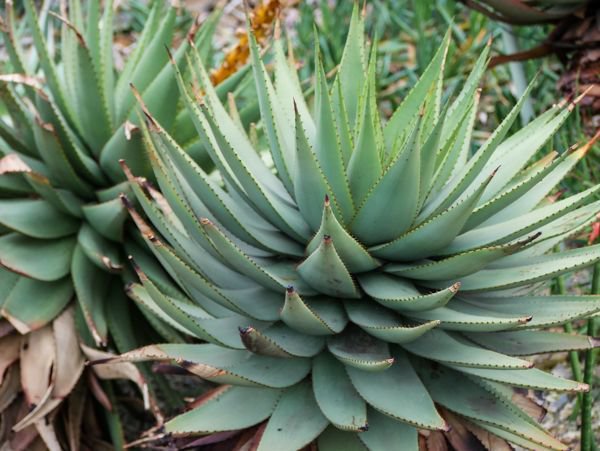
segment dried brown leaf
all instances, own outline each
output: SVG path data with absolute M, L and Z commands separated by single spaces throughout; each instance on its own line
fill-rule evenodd
M 477 438 L 485 448 L 489 451 L 513 451 L 512 446 L 505 440 L 501 438 L 496 436 L 474 424 L 465 420 L 464 424 Z
M 443 433 L 440 431 L 431 431 L 427 439 L 427 451 L 449 451 L 447 443 Z
M 56 348 L 55 376 L 53 397 L 63 399 L 71 392 L 82 374 L 85 362 L 84 357 L 79 346 L 78 334 L 75 327 L 73 308 L 68 308 L 54 320 L 52 325 Z
M 27 403 L 31 406 L 38 406 L 42 400 L 46 396 L 53 379 L 53 373 L 52 369 L 55 361 L 55 344 L 51 326 L 48 326 L 32 332 L 25 336 L 22 342 L 20 355 L 21 363 L 21 383 Z
M 31 168 L 16 154 L 12 153 L 7 155 L 0 159 L 0 174 L 19 173 L 28 173 L 32 171 Z
M 0 348 L 2 351 L 0 354 L 0 387 L 2 384 L 5 372 L 13 363 L 19 359 L 20 353 L 21 341 L 22 337 L 17 334 L 13 334 L 0 338 Z

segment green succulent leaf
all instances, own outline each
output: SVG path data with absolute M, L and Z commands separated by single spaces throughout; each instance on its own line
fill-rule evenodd
M 336 428 L 349 431 L 365 431 L 367 424 L 367 413 L 366 404 L 353 386 L 345 370 L 344 365 L 326 352 L 320 354 L 313 360 L 312 381 L 315 399 L 322 413 Z
M 239 329 L 242 341 L 247 349 L 258 354 L 269 355 L 279 357 L 313 357 L 319 353 L 326 343 L 323 338 L 312 336 L 307 337 L 301 333 L 295 331 L 280 323 L 279 323 L 259 331 L 251 326 Z
M 285 118 L 280 102 L 277 101 L 273 86 L 259 55 L 258 45 L 254 36 L 250 33 L 249 37 L 250 45 L 250 50 L 260 109 L 266 132 L 276 168 L 281 179 L 289 193 L 294 193 L 294 188 L 291 175 L 296 173 L 296 155 L 294 155 L 293 136 L 290 132 L 289 127 L 285 128 L 281 123 Z
M 68 278 L 50 282 L 44 282 L 16 275 L 0 268 L 0 280 L 2 284 L 2 292 L 0 292 L 0 312 L 22 335 L 41 328 L 52 321 L 64 308 L 71 301 L 73 294 L 73 288 Z
M 330 236 L 335 243 L 336 249 L 340 257 L 348 269 L 353 272 L 362 272 L 370 270 L 380 266 L 380 262 L 373 258 L 359 242 L 347 232 L 337 219 L 332 209 L 330 200 L 327 196 L 324 203 L 322 216 L 320 226 L 316 234 L 306 247 L 307 251 L 311 253 L 317 249 L 325 235 Z
M 310 298 L 310 301 L 304 299 L 295 291 L 293 287 L 289 287 L 286 291 L 285 300 L 284 304 L 281 310 L 281 320 L 295 330 L 311 335 L 331 335 L 341 332 L 347 324 L 347 317 L 342 305 L 334 299 L 320 298 Z
M 371 273 L 359 276 L 359 281 L 363 290 L 379 303 L 388 308 L 401 312 L 405 312 L 429 310 L 442 307 L 450 301 L 460 288 L 460 284 L 455 284 L 445 289 L 439 291 L 426 294 L 422 294 L 411 281 L 402 278 L 393 276 L 383 273 Z
M 407 315 L 417 320 L 439 321 L 439 328 L 447 330 L 465 331 L 478 332 L 493 332 L 512 329 L 529 322 L 533 318 L 530 316 L 519 317 L 491 316 L 487 316 L 461 311 L 457 311 L 447 306 L 438 308 L 434 310 L 407 313 Z
M 426 429 L 437 430 L 447 430 L 447 424 L 437 412 L 432 401 L 417 375 L 411 364 L 404 353 L 398 351 L 395 355 L 395 363 L 387 370 L 374 373 L 351 367 L 347 367 L 347 371 L 354 386 L 360 395 L 371 406 L 384 414 L 413 426 Z
M 351 223 L 352 230 L 365 244 L 372 245 L 382 243 L 396 238 L 408 229 L 412 224 L 416 216 L 419 198 L 419 193 L 413 188 L 419 185 L 421 155 L 417 140 L 420 121 L 419 120 L 410 133 L 410 137 L 380 177 L 371 184 L 365 198 L 360 204 L 357 212 Z M 384 215 L 390 219 L 382 224 L 379 220 Z M 395 193 L 402 193 L 402 196 L 397 197 Z
M 342 333 L 328 339 L 327 345 L 329 351 L 334 357 L 347 366 L 357 368 L 366 371 L 371 371 L 376 372 L 386 370 L 394 363 L 394 359 L 390 355 L 389 347 L 387 343 L 367 334 L 359 329 L 354 328 L 350 328 Z
M 87 257 L 85 253 L 78 244 L 74 251 L 70 269 L 77 299 L 81 308 L 88 327 L 97 345 L 105 345 L 107 341 L 108 328 L 106 320 L 106 311 L 109 307 L 106 301 L 109 285 L 110 277 L 108 273 L 100 269 L 91 261 Z
M 470 292 L 494 289 L 503 289 L 527 285 L 587 266 L 591 265 L 600 259 L 600 245 L 580 249 L 576 249 L 553 255 L 546 255 L 529 260 L 528 264 L 509 268 L 489 269 L 484 269 L 474 274 L 461 278 L 461 291 Z
M 470 333 L 465 335 L 471 340 L 488 348 L 504 354 L 517 356 L 538 354 L 554 352 L 591 349 L 598 345 L 597 339 L 588 336 L 580 335 L 574 335 L 562 333 L 541 331 L 511 331 L 492 334 L 482 333 Z
M 9 199 L 5 200 L 0 200 L 0 209 L 3 213 L 0 217 L 0 224 L 8 228 L 32 238 L 47 239 L 63 238 L 76 232 L 78 228 L 78 221 L 75 219 L 58 211 L 50 204 L 43 200 L 19 199 Z
M 590 388 L 585 384 L 574 381 L 566 380 L 561 378 L 534 368 L 525 370 L 488 369 L 470 368 L 451 365 L 446 365 L 449 367 L 467 374 L 475 376 L 492 381 L 525 388 L 537 390 L 572 391 L 586 391 Z
M 493 173 L 471 193 L 466 196 L 451 207 L 428 221 L 410 230 L 395 240 L 389 243 L 377 246 L 371 249 L 372 253 L 377 257 L 403 261 L 423 258 L 445 247 L 454 240 L 468 219 L 488 184 L 493 178 Z
M 299 382 L 310 370 L 310 360 L 301 358 L 280 358 L 258 355 L 245 351 L 230 349 L 226 350 L 219 346 L 212 344 L 161 344 L 148 346 L 124 354 L 112 361 L 173 360 L 190 372 L 201 377 L 206 380 L 221 384 L 230 384 L 257 387 L 283 388 L 291 386 Z
M 123 237 L 123 226 L 127 216 L 127 212 L 120 199 L 116 198 L 115 199 L 97 204 L 90 204 L 83 207 L 83 212 L 85 217 L 98 233 L 110 240 L 117 241 L 121 241 Z
M 316 156 L 324 175 L 329 182 L 333 191 L 332 195 L 340 209 L 342 223 L 347 223 L 354 213 L 355 208 L 345 167 L 344 157 L 338 139 L 332 104 L 328 90 L 324 71 L 319 59 L 317 59 L 315 95 L 315 115 L 316 135 L 314 148 Z M 355 97 L 358 90 L 351 94 Z
M 449 306 L 456 310 L 469 314 L 492 315 L 507 316 L 505 315 L 529 316 L 533 318 L 525 324 L 520 328 L 536 328 L 557 325 L 593 314 L 600 310 L 600 297 L 595 295 L 581 296 L 572 295 L 562 296 L 508 296 L 495 299 L 492 303 L 486 298 L 475 296 L 453 301 Z
M 61 279 L 69 273 L 71 258 L 75 244 L 75 238 L 71 236 L 53 240 L 43 240 L 31 238 L 15 233 L 10 233 L 0 237 L 0 265 L 26 277 L 48 282 Z
M 440 324 L 439 320 L 428 321 L 422 324 L 406 324 L 377 304 L 366 304 L 360 301 L 348 302 L 345 305 L 350 321 L 356 324 L 368 333 L 386 342 L 400 344 L 411 342 Z
M 462 277 L 478 271 L 495 261 L 518 251 L 532 240 L 538 237 L 535 235 L 529 239 L 514 243 L 483 248 L 472 251 L 468 251 L 448 258 L 435 261 L 428 261 L 418 264 L 391 264 L 386 267 L 386 271 L 397 276 L 424 281 L 458 279 Z
M 421 357 L 439 362 L 469 367 L 482 368 L 515 369 L 521 369 L 530 368 L 533 366 L 530 362 L 512 357 L 502 355 L 493 351 L 481 348 L 456 334 L 445 332 L 439 329 L 435 329 L 426 334 L 414 341 L 403 345 L 406 350 Z
M 403 450 L 414 451 L 418 451 L 418 434 L 416 429 L 405 424 L 400 423 L 374 409 L 370 408 L 368 412 L 369 423 L 368 430 L 358 434 L 359 439 L 370 449 L 376 450 L 391 449 L 398 447 Z
M 321 412 L 315 400 L 311 385 L 307 380 L 285 390 L 281 396 L 266 426 L 257 449 L 266 451 L 276 449 L 284 451 L 294 451 L 303 447 L 314 440 L 328 426 L 329 422 Z
M 281 391 L 272 389 L 230 386 L 221 386 L 203 396 L 190 411 L 176 417 L 166 423 L 164 428 L 169 432 L 179 434 L 185 433 L 202 432 L 207 433 L 236 430 L 252 426 L 266 419 L 274 410 L 278 400 L 281 395 Z
M 318 445 L 320 450 L 327 451 L 335 451 L 342 447 L 346 450 L 351 451 L 365 451 L 369 449 L 363 444 L 355 433 L 342 431 L 333 426 L 329 426 L 318 438 Z
M 557 450 L 568 449 L 564 445 L 545 433 L 539 428 L 526 421 L 517 413 L 516 407 L 511 407 L 500 401 L 496 395 L 457 372 L 442 368 L 433 371 L 429 368 L 425 368 L 419 372 L 435 401 L 445 407 L 467 418 L 508 432 L 524 438 L 542 447 Z M 447 390 L 447 384 L 452 384 L 453 390 Z
M 336 250 L 335 245 L 331 237 L 327 235 L 323 237 L 320 245 L 298 266 L 298 272 L 303 279 L 312 287 L 325 294 L 337 297 L 355 298 L 359 297 L 359 293 L 355 284 L 348 270 Z

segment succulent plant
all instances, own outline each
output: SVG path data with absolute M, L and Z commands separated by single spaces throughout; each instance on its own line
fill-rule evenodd
M 26 0 L 24 23 L 34 45 L 26 50 L 17 35 L 15 18 L 10 1 L 1 28 L 12 72 L 0 75 L 0 98 L 7 113 L 0 121 L 0 335 L 0 382 L 6 371 L 0 405 L 3 426 L 0 438 L 2 444 L 14 423 L 33 440 L 28 425 L 49 426 L 40 420 L 49 415 L 76 385 L 83 370 L 84 357 L 78 345 L 81 338 L 90 346 L 105 346 L 108 342 L 122 352 L 143 344 L 153 333 L 150 326 L 134 328 L 132 322 L 147 319 L 163 337 L 182 338 L 150 313 L 137 310 L 125 295 L 122 286 L 133 277 L 123 264 L 125 255 L 144 253 L 127 232 L 127 212 L 117 195 L 130 189 L 117 161 L 124 157 L 142 173 L 150 173 L 137 124 L 136 103 L 130 82 L 140 97 L 157 109 L 164 126 L 185 145 L 187 154 L 201 159 L 202 152 L 191 121 L 185 112 L 178 114 L 179 90 L 163 44 L 173 42 L 176 9 L 155 1 L 145 28 L 123 68 L 118 70 L 113 62 L 113 1 L 105 2 L 103 10 L 98 0 L 68 2 L 68 17 L 38 17 L 32 0 Z M 195 25 L 175 56 L 181 59 L 189 45 L 206 60 L 211 50 L 211 38 L 219 13 L 214 14 L 200 27 Z M 243 69 L 223 84 L 223 92 L 230 90 L 244 73 Z M 16 419 L 10 413 L 17 395 L 25 407 Z M 64 310 L 76 298 L 77 312 Z M 78 321 L 80 334 L 70 333 Z
M 500 0 L 462 0 L 466 5 L 487 15 L 494 19 L 517 25 L 529 25 L 545 23 L 553 23 L 570 16 L 586 8 L 587 5 L 593 3 L 589 0 L 575 0 L 566 2 L 559 0 L 517 0 L 510 2 L 504 2 Z
M 585 96 L 580 103 L 585 123 L 591 134 L 597 129 L 600 118 L 600 87 L 598 87 L 598 75 L 600 68 L 600 57 L 597 50 L 600 40 L 599 3 L 588 0 L 576 0 L 565 2 L 558 0 L 518 0 L 509 2 L 494 0 L 462 0 L 466 5 L 496 20 L 518 26 L 527 26 L 545 24 L 556 24 L 545 40 L 535 47 L 511 54 L 495 56 L 491 61 L 491 66 L 512 61 L 522 61 L 555 54 L 564 66 L 556 86 L 567 96 L 585 92 Z
M 588 349 L 598 344 L 589 337 L 543 331 L 544 327 L 591 315 L 600 310 L 600 296 L 555 296 L 543 292 L 544 280 L 582 268 L 600 260 L 600 246 L 548 253 L 561 241 L 589 224 L 600 209 L 597 186 L 562 200 L 549 201 L 548 194 L 589 149 L 590 144 L 547 155 L 528 165 L 573 109 L 573 103 L 561 102 L 515 133 L 509 135 L 523 99 L 475 152 L 471 135 L 477 119 L 478 85 L 488 61 L 488 49 L 479 57 L 459 94 L 444 101 L 443 70 L 450 35 L 396 112 L 384 123 L 376 106 L 375 56 L 368 56 L 361 19 L 355 9 L 341 63 L 332 85 L 317 63 L 313 112 L 303 97 L 292 60 L 286 59 L 281 42 L 274 43 L 274 83 L 262 63 L 254 38 L 250 36 L 253 73 L 260 107 L 264 140 L 249 137 L 220 102 L 201 59 L 192 55 L 190 68 L 203 92 L 191 91 L 174 64 L 180 91 L 198 132 L 219 173 L 209 175 L 191 159 L 146 105 L 141 105 L 147 120 L 140 126 L 160 192 L 122 162 L 136 198 L 121 196 L 144 239 L 167 273 L 134 265 L 141 282 L 128 285 L 129 295 L 175 329 L 206 343 L 155 344 L 125 353 L 114 361 L 170 361 L 219 386 L 196 401 L 190 410 L 166 422 L 163 433 L 176 435 L 221 433 L 262 425 L 250 439 L 259 450 L 296 450 L 316 441 L 320 450 L 409 450 L 418 448 L 418 430 L 449 433 L 449 423 L 459 421 L 464 427 L 533 449 L 567 449 L 523 412 L 511 387 L 579 392 L 588 387 L 538 370 L 524 356 L 553 351 Z

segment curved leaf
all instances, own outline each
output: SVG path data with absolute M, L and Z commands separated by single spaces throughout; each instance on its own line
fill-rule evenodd
M 313 394 L 311 385 L 308 381 L 304 381 L 284 391 L 266 426 L 258 445 L 257 451 L 269 451 L 273 450 L 290 451 L 296 451 L 311 442 L 330 424 L 320 411 Z
M 327 353 L 323 352 L 313 359 L 312 376 L 312 381 L 315 399 L 321 411 L 336 428 L 349 431 L 364 431 L 367 426 L 367 412 L 365 403 L 353 387 L 347 374 L 344 365 Z
M 43 281 L 54 281 L 62 278 L 69 273 L 72 255 L 76 240 L 74 236 L 53 240 L 42 240 L 30 238 L 14 233 L 0 237 L 0 265 L 8 269 L 24 276 Z

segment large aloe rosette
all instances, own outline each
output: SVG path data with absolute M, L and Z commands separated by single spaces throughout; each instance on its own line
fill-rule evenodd
M 202 344 L 157 344 L 126 353 L 119 359 L 175 361 L 192 373 L 220 386 L 196 402 L 193 409 L 165 423 L 166 434 L 205 434 L 243 429 L 265 422 L 254 438 L 260 450 L 296 450 L 316 440 L 320 450 L 361 449 L 381 450 L 418 448 L 418 429 L 448 432 L 450 417 L 511 442 L 535 449 L 565 449 L 514 403 L 512 387 L 581 392 L 588 387 L 535 369 L 525 355 L 592 347 L 588 337 L 542 331 L 544 327 L 591 315 L 600 309 L 599 296 L 552 296 L 540 291 L 542 281 L 587 266 L 600 259 L 600 246 L 548 253 L 565 238 L 589 224 L 599 210 L 597 187 L 551 203 L 546 198 L 555 186 L 585 154 L 589 146 L 549 154 L 527 165 L 568 116 L 573 104 L 558 104 L 509 137 L 523 99 L 477 150 L 472 154 L 481 76 L 488 60 L 487 49 L 477 60 L 470 75 L 452 101 L 444 100 L 443 71 L 449 37 L 391 119 L 382 122 L 376 104 L 375 57 L 367 58 L 361 18 L 355 12 L 341 64 L 332 84 L 317 64 L 312 113 L 304 99 L 292 60 L 286 60 L 280 41 L 274 44 L 274 83 L 270 78 L 252 41 L 252 63 L 262 118 L 260 135 L 246 136 L 232 107 L 228 113 L 218 99 L 200 59 L 190 61 L 199 89 L 191 90 L 178 73 L 182 96 L 218 172 L 208 175 L 195 164 L 142 104 L 147 120 L 143 132 L 147 150 L 161 193 L 126 168 L 136 200 L 122 197 L 143 236 L 165 270 L 136 268 L 141 283 L 129 286 L 129 295 L 179 331 L 206 342 Z

